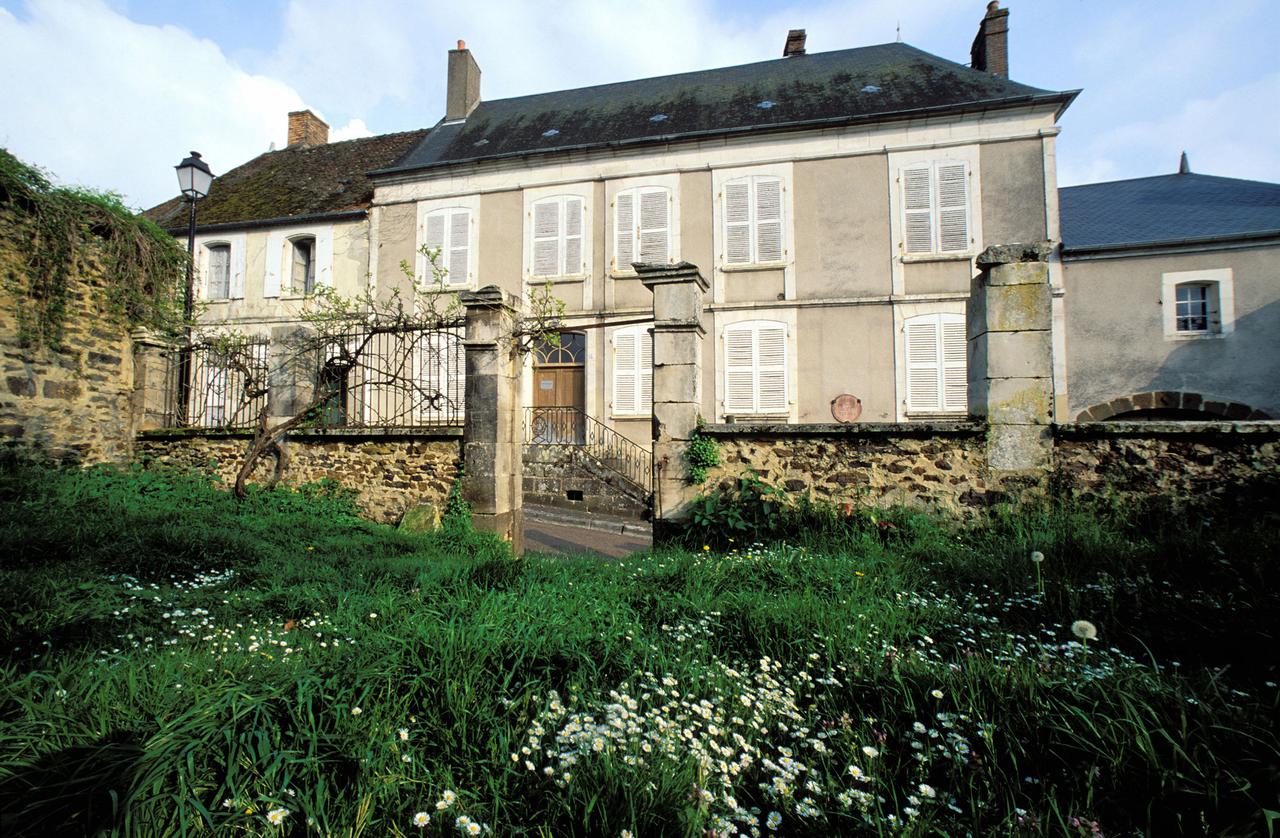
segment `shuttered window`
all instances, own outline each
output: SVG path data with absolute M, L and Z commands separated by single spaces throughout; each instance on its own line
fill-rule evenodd
M 964 315 L 943 313 L 917 316 L 907 319 L 904 324 L 906 368 L 907 412 L 912 413 L 964 412 L 967 408 L 966 328 Z
M 585 202 L 580 196 L 558 196 L 541 200 L 533 204 L 531 214 L 532 257 L 530 267 L 533 276 L 542 277 L 577 276 L 587 273 L 583 237 Z
M 618 192 L 614 202 L 614 257 L 613 270 L 620 272 L 631 271 L 633 262 L 668 263 L 672 261 L 671 245 L 672 237 L 673 199 L 671 191 L 664 187 L 641 187 Z
M 462 417 L 465 412 L 465 358 L 461 335 L 447 332 L 423 332 L 416 339 L 413 357 L 418 388 L 413 395 L 413 414 L 418 421 L 441 422 Z
M 724 413 L 729 414 L 774 414 L 787 413 L 789 409 L 787 378 L 787 328 L 785 324 L 772 321 L 749 321 L 728 326 L 724 330 L 724 364 L 725 386 Z
M 206 299 L 213 300 L 229 299 L 231 295 L 231 247 L 227 244 L 207 245 L 207 262 Z
M 612 411 L 614 415 L 647 415 L 651 412 L 652 402 L 653 361 L 652 334 L 647 326 L 641 325 L 618 330 L 613 337 L 613 398 Z
M 971 231 L 969 197 L 969 168 L 967 163 L 958 161 L 939 161 L 901 169 L 900 178 L 903 213 L 903 249 L 908 254 L 961 253 L 971 249 Z
M 434 211 L 426 215 L 423 222 L 422 241 L 428 248 L 439 252 L 436 262 L 436 268 L 446 271 L 441 280 L 445 285 L 457 286 L 469 284 L 473 280 L 471 237 L 472 212 L 468 209 L 458 208 L 449 208 Z
M 726 182 L 722 193 L 724 228 L 724 243 L 723 262 L 730 265 L 749 264 L 765 264 L 783 261 L 785 257 L 783 206 L 785 191 L 781 178 L 770 176 L 749 176 Z

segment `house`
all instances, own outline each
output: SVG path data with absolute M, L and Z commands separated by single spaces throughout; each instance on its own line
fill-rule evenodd
M 1070 418 L 1079 421 L 1144 418 L 1195 419 L 1267 419 L 1280 415 L 1280 185 L 1192 173 L 1185 155 L 1176 174 L 1071 187 L 1060 190 L 1062 257 L 1067 286 L 1066 355 Z

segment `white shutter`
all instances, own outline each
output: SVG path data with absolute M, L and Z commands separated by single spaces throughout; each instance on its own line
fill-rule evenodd
M 919 412 L 938 411 L 940 407 L 940 393 L 939 320 L 938 315 L 926 315 L 910 319 L 905 325 L 906 368 L 907 386 L 907 410 Z
M 618 414 L 628 414 L 637 412 L 637 400 L 636 395 L 637 387 L 636 370 L 638 354 L 637 333 L 633 330 L 627 329 L 614 334 L 613 394 L 613 413 Z
M 756 255 L 754 261 L 758 263 L 776 262 L 783 260 L 782 227 L 782 185 L 780 179 L 774 178 L 759 177 L 754 179 L 755 237 Z
M 638 327 L 638 344 L 636 376 L 638 385 L 636 413 L 651 413 L 653 397 L 653 335 L 646 327 Z
M 245 295 L 246 248 L 242 245 L 238 247 L 231 246 L 229 272 L 230 270 L 229 289 L 229 296 L 233 299 L 243 299 Z
M 314 260 L 315 282 L 317 287 L 333 287 L 334 282 L 333 269 L 333 231 L 331 226 L 322 229 L 317 233 L 315 241 Z
M 533 244 L 532 271 L 535 276 L 559 276 L 561 236 L 561 212 L 562 202 L 558 199 L 549 199 L 533 204 Z
M 614 271 L 631 271 L 633 262 L 637 261 L 635 254 L 636 225 L 635 220 L 635 190 L 629 190 L 618 193 L 615 199 L 614 213 L 615 227 Z
M 750 182 L 746 178 L 725 184 L 724 191 L 725 245 L 725 261 L 729 264 L 749 264 L 751 260 L 751 236 Z
M 446 214 L 442 209 L 428 214 L 424 222 L 423 244 L 432 251 L 438 253 L 435 265 L 440 268 L 447 268 L 448 255 L 445 249 L 446 225 Z M 437 281 L 433 272 L 431 275 L 422 277 L 423 282 L 433 284 Z M 431 261 L 427 259 L 425 265 L 425 271 L 432 272 Z M 443 281 L 448 282 L 447 275 Z
M 757 398 L 756 413 L 782 413 L 788 410 L 787 387 L 786 328 L 780 324 L 759 324 L 756 330 L 756 382 L 755 391 Z
M 901 174 L 902 191 L 904 211 L 904 227 L 905 247 L 906 253 L 927 253 L 933 250 L 931 167 L 904 169 Z
M 643 189 L 640 194 L 639 252 L 640 261 L 650 263 L 665 263 L 669 261 L 670 221 L 670 198 L 668 190 L 664 188 Z
M 754 330 L 749 322 L 728 327 L 724 331 L 725 351 L 725 412 L 729 414 L 755 412 L 754 351 Z
M 446 278 L 446 283 L 454 285 L 463 285 L 469 281 L 470 261 L 470 212 L 466 210 L 454 210 L 449 218 L 448 237 L 447 265 L 449 272 Z
M 579 275 L 585 273 L 585 263 L 583 259 L 583 215 L 584 203 L 581 198 L 571 197 L 564 199 L 564 220 L 563 224 L 564 236 L 564 261 L 560 275 Z
M 955 314 L 942 314 L 941 319 L 942 343 L 943 393 L 943 410 L 967 412 L 967 355 L 965 315 Z
M 967 251 L 970 245 L 968 213 L 968 180 L 967 165 L 962 162 L 937 164 L 938 197 L 937 206 L 940 246 L 942 252 Z

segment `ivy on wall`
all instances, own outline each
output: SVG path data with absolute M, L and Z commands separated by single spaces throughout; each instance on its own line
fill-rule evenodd
M 2 279 L 17 292 L 19 339 L 24 346 L 60 348 L 73 277 L 86 259 L 98 259 L 107 312 L 131 325 L 169 333 L 181 326 L 181 293 L 188 256 L 175 239 L 151 222 L 132 213 L 117 194 L 53 185 L 48 175 L 0 149 L 0 245 L 19 250 L 25 263 L 24 277 L 8 271 Z

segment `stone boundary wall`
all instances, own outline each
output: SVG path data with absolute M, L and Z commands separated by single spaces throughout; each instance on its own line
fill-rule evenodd
M 579 446 L 528 444 L 523 447 L 523 495 L 525 504 L 604 514 L 620 517 L 642 519 L 649 516 L 649 507 L 644 492 L 629 481 L 598 463 Z M 569 500 L 569 491 L 582 492 L 580 500 Z
M 1055 426 L 1054 488 L 1073 494 L 1111 494 L 1126 497 L 1162 496 L 1171 500 L 1224 501 L 1269 491 L 1280 498 L 1280 421 L 1222 422 L 1180 422 L 1136 421 L 1079 423 Z
M 0 449 L 23 457 L 81 463 L 126 462 L 131 458 L 133 437 L 134 366 L 129 328 L 112 317 L 107 309 L 102 265 L 97 261 L 94 243 L 88 236 L 81 244 L 79 262 L 69 273 L 61 349 L 23 347 L 20 341 L 19 311 L 30 284 L 27 265 L 14 237 L 31 235 L 26 224 L 7 211 L 0 214 L 0 362 L 3 366 L 3 380 L 0 384 Z
M 433 429 L 426 431 L 409 430 L 366 432 L 309 431 L 290 434 L 286 442 L 290 459 L 283 483 L 288 486 L 331 480 L 356 493 L 356 502 L 367 518 L 384 523 L 396 524 L 407 510 L 422 503 L 437 503 L 441 511 L 461 468 L 462 429 Z M 230 488 L 251 435 L 241 432 L 143 431 L 135 442 L 135 459 L 146 467 L 163 466 L 218 477 Z M 258 465 L 250 482 L 265 482 L 274 467 L 274 458 L 268 456 Z
M 945 423 L 891 423 L 749 426 L 717 424 L 703 426 L 702 433 L 715 439 L 720 448 L 721 465 L 711 470 L 702 490 L 731 485 L 736 478 L 754 471 L 763 481 L 783 488 L 797 498 L 809 494 L 814 500 L 879 507 L 899 505 L 932 506 L 965 515 L 1005 497 L 986 481 L 985 424 L 970 422 Z

